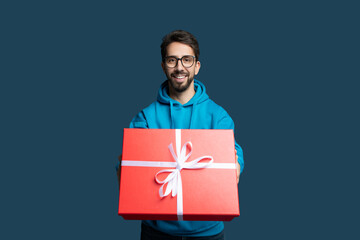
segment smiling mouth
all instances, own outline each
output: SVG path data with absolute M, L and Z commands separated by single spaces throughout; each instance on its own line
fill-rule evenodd
M 174 75 L 176 74 L 172 75 L 172 77 L 176 80 L 181 81 L 186 77 L 188 76 L 183 74 L 179 75 Z

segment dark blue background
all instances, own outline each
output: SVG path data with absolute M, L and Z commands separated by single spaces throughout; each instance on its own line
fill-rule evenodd
M 150 1 L 136 1 L 132 3 L 77 1 L 51 3 L 47 1 L 1 4 L 1 185 L 1 197 L 2 239 L 21 239 L 29 237 L 40 239 L 139 239 L 140 221 L 125 221 L 117 215 L 118 186 L 114 167 L 122 147 L 122 130 L 138 112 L 156 99 L 157 89 L 165 79 L 160 66 L 160 39 L 167 33 L 176 29 L 184 29 L 194 34 L 200 43 L 200 60 L 202 65 L 198 78 L 206 85 L 209 96 L 228 111 L 236 125 L 236 139 L 244 149 L 245 168 L 239 184 L 241 216 L 225 224 L 227 239 L 289 239 L 338 238 L 347 239 L 355 234 L 355 218 L 356 189 L 349 185 L 356 181 L 358 154 L 353 153 L 359 142 L 357 123 L 359 107 L 358 88 L 354 84 L 359 81 L 359 15 L 357 6 L 351 2 L 315 1 L 249 1 L 250 3 L 223 1 L 216 3 L 204 1 L 183 1 L 154 3 Z

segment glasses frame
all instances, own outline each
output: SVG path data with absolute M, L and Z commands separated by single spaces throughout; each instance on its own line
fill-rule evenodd
M 180 58 L 178 58 L 174 56 L 168 56 L 163 59 L 163 61 L 166 67 L 170 68 L 174 68 L 177 67 L 178 63 L 179 59 L 180 60 L 183 67 L 186 68 L 190 68 L 194 65 L 196 57 L 191 55 L 185 55 Z M 192 57 L 194 61 L 193 62 L 191 66 L 187 67 L 184 66 L 183 59 L 185 57 Z M 175 58 L 176 60 L 176 65 L 173 67 L 168 66 L 166 62 L 166 60 L 169 58 Z

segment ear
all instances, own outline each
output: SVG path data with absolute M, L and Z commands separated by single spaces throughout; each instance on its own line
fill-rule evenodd
M 164 73 L 166 74 L 164 62 L 162 60 L 161 65 L 162 68 Z
M 195 75 L 197 75 L 200 69 L 201 65 L 200 61 L 197 61 L 195 65 Z

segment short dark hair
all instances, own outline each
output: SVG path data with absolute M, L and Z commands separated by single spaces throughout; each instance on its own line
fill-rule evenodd
M 182 30 L 175 30 L 164 36 L 162 40 L 161 49 L 161 54 L 163 62 L 165 58 L 167 53 L 167 46 L 173 42 L 177 42 L 185 44 L 191 47 L 194 51 L 196 60 L 200 60 L 199 59 L 200 52 L 198 43 L 195 37 L 190 33 L 186 31 Z

